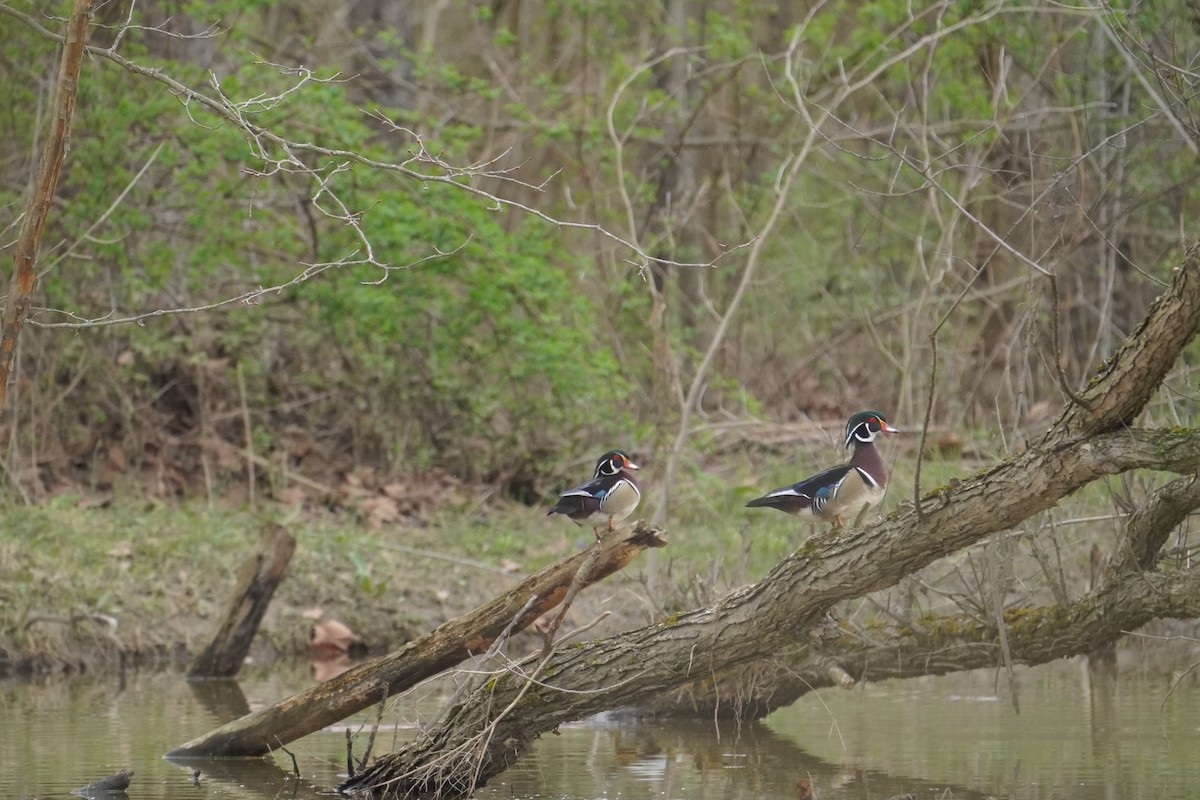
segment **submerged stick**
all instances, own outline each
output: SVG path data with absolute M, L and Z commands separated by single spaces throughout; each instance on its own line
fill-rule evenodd
M 115 773 L 100 779 L 91 782 L 81 787 L 71 790 L 71 794 L 82 797 L 96 797 L 111 793 L 123 793 L 129 787 L 134 771 L 127 769 L 122 769 Z

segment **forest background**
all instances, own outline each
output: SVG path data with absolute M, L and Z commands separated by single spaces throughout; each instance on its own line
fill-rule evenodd
M 652 598 L 653 613 L 706 600 L 796 546 L 794 522 L 741 515 L 743 501 L 840 458 L 840 428 L 851 411 L 876 407 L 908 431 L 930 424 L 926 489 L 1016 452 L 1139 322 L 1181 258 L 1194 198 L 1200 132 L 1194 104 L 1200 20 L 1194 8 L 1166 1 L 1088 6 L 994 2 L 419 3 L 223 0 L 97 4 L 89 44 L 122 58 L 86 58 L 67 163 L 44 237 L 36 302 L 20 347 L 2 431 L 8 538 L 0 565 L 35 575 L 30 586 L 5 589 L 7 647 L 18 652 L 52 638 L 31 623 L 70 557 L 100 561 L 108 572 L 55 602 L 109 616 L 129 602 L 104 584 L 149 553 L 227 558 L 247 519 L 179 517 L 176 505 L 339 516 L 320 556 L 336 559 L 346 590 L 327 589 L 324 605 L 390 593 L 378 541 L 401 541 L 513 567 L 573 547 L 576 534 L 537 519 L 556 491 L 584 479 L 602 450 L 626 446 L 645 469 L 643 515 L 688 533 L 675 579 Z M 0 248 L 9 253 L 33 173 L 58 60 L 53 38 L 69 3 L 1 3 Z M 1161 424 L 1193 424 L 1193 346 L 1148 413 Z M 1153 477 L 1119 477 L 1068 516 L 1120 513 L 1123 498 L 1146 491 Z M 886 451 L 896 468 L 889 508 L 911 496 L 916 436 Z M 1068 553 L 1065 583 L 1086 584 L 1095 535 L 1054 538 Z M 19 536 L 51 542 L 37 567 L 17 558 Z M 96 507 L 131 508 L 140 516 L 81 520 Z M 382 537 L 357 546 L 345 523 Z M 179 85 L 213 99 L 222 114 L 179 91 Z M 311 563 L 309 588 L 331 580 Z

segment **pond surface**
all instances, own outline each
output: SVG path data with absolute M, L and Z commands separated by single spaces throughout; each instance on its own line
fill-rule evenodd
M 966 798 L 1163 800 L 1200 797 L 1200 670 L 1186 671 L 1200 656 L 1191 646 L 1149 654 L 1137 643 L 1122 650 L 1117 664 L 1091 668 L 1084 659 L 1016 671 L 1020 714 L 1013 711 L 1011 687 L 991 671 L 822 691 L 770 716 L 764 723 L 741 726 L 707 720 L 648 724 L 608 715 L 569 725 L 540 740 L 531 756 L 476 794 L 487 800 L 522 798 L 685 798 L 732 800 L 793 797 L 797 779 L 809 779 L 819 800 L 881 800 L 907 791 L 922 799 Z M 301 777 L 294 778 L 291 757 L 204 762 L 197 782 L 190 767 L 162 760 L 163 752 L 251 709 L 280 700 L 313 682 L 309 668 L 293 666 L 251 671 L 238 683 L 189 685 L 178 673 L 143 673 L 115 677 L 0 684 L 0 799 L 70 798 L 69 790 L 126 767 L 136 772 L 131 787 L 118 800 L 335 797 L 332 787 L 345 775 L 345 726 L 317 733 L 291 745 Z M 428 689 L 422 698 L 405 698 L 388 706 L 376 744 L 377 754 L 416 734 L 414 724 L 437 709 L 437 697 Z M 373 711 L 350 722 L 353 731 L 374 721 Z M 354 748 L 361 755 L 367 733 L 361 732 Z

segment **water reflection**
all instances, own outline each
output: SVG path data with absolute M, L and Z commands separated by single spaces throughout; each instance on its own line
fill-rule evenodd
M 1020 715 L 1012 711 L 1006 680 L 986 670 L 943 678 L 870 685 L 852 692 L 822 693 L 820 703 L 809 698 L 767 721 L 771 727 L 817 756 L 848 765 L 866 764 L 894 775 L 904 771 L 932 782 L 961 783 L 972 789 L 1023 800 L 1092 800 L 1111 797 L 1132 800 L 1161 800 L 1196 797 L 1200 779 L 1200 723 L 1199 682 L 1193 673 L 1168 696 L 1172 672 L 1160 658 L 1140 658 L 1137 650 L 1127 649 L 1116 662 L 1079 660 L 1017 671 L 1017 690 L 1022 702 Z M 1176 663 L 1190 662 L 1196 654 L 1175 653 Z
M 198 704 L 215 720 L 230 721 L 250 713 L 250 705 L 238 681 L 231 679 L 215 679 L 211 680 L 188 680 L 188 687 Z
M 1196 656 L 1177 658 L 1171 673 L 1128 648 L 1117 659 L 1071 662 L 1019 672 L 1020 716 L 1009 705 L 1007 685 L 989 672 L 863 686 L 852 691 L 827 690 L 774 714 L 763 724 L 732 725 L 709 720 L 651 724 L 611 714 L 562 727 L 558 735 L 544 735 L 530 757 L 477 793 L 479 798 L 718 798 L 732 800 L 793 797 L 797 780 L 809 780 L 818 800 L 877 800 L 908 792 L 927 798 L 1093 799 L 1156 800 L 1193 797 L 1200 782 L 1200 675 L 1192 672 L 1171 691 L 1172 683 Z M 237 683 L 224 681 L 189 683 L 176 673 L 131 674 L 122 679 L 0 684 L 0 798 L 63 798 L 72 789 L 125 767 L 136 772 L 126 796 L 131 800 L 247 798 L 328 798 L 345 774 L 347 728 L 358 735 L 356 750 L 361 753 L 375 711 L 293 744 L 296 777 L 291 756 L 281 753 L 267 759 L 166 762 L 163 752 L 248 711 L 287 697 L 312 682 L 308 670 L 301 667 L 253 671 Z M 428 695 L 389 702 L 376 749 L 386 750 L 415 735 L 414 722 L 428 718 L 438 699 Z
M 507 773 L 476 795 L 481 798 L 540 797 L 620 797 L 719 798 L 730 800 L 794 797 L 797 781 L 808 780 L 818 798 L 886 798 L 909 792 L 925 793 L 931 784 L 918 778 L 841 765 L 821 759 L 764 724 L 752 723 L 727 730 L 718 738 L 712 722 L 671 723 L 659 726 L 593 720 L 583 729 L 539 742 L 534 758 Z M 963 786 L 938 786 L 947 796 L 964 800 L 982 800 L 986 795 Z M 585 748 L 588 757 L 579 758 Z

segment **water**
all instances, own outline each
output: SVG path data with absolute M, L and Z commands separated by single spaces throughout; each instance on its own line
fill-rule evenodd
M 878 800 L 909 791 L 919 798 L 1012 798 L 1016 800 L 1173 800 L 1200 796 L 1200 668 L 1171 685 L 1200 656 L 1187 651 L 1148 655 L 1134 647 L 1112 669 L 1089 669 L 1082 659 L 1018 671 L 1016 690 L 1022 712 L 1013 713 L 1010 686 L 991 671 L 822 691 L 770 716 L 764 723 L 741 726 L 704 720 L 645 724 L 611 714 L 562 727 L 559 735 L 545 734 L 530 757 L 476 794 L 486 800 L 522 798 L 689 798 L 735 800 L 793 797 L 797 780 L 809 779 L 819 800 Z M 307 666 L 253 671 L 236 685 L 190 685 L 175 673 L 135 673 L 119 678 L 0 684 L 0 799 L 70 798 L 69 790 L 122 768 L 135 770 L 128 800 L 328 798 L 345 773 L 345 735 L 343 727 L 315 734 L 291 745 L 301 777 L 294 778 L 291 757 L 205 762 L 198 782 L 189 767 L 162 760 L 164 751 L 251 709 L 280 700 L 312 682 Z M 389 707 L 376 746 L 378 753 L 415 734 L 411 723 L 436 709 L 437 697 L 426 696 Z M 352 728 L 373 720 L 373 712 L 352 721 Z M 365 733 L 355 743 L 361 754 Z

